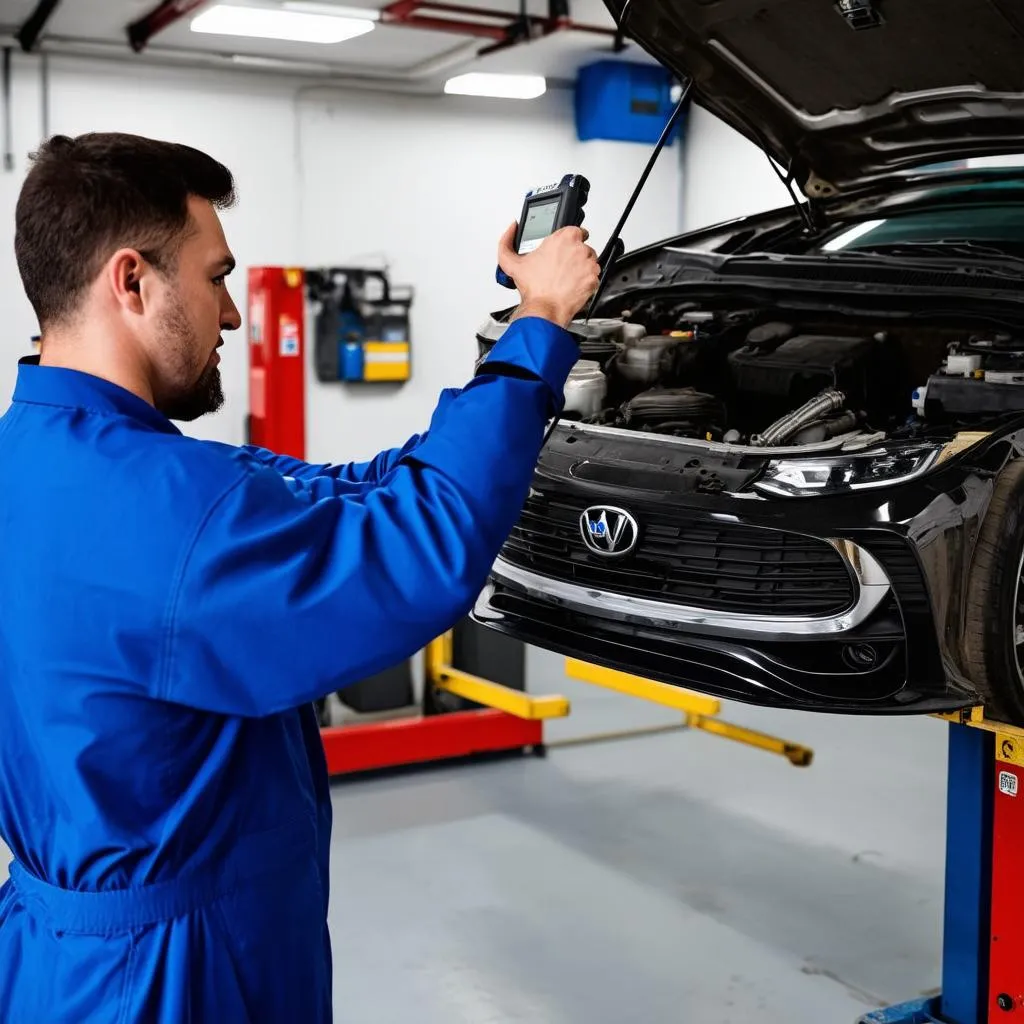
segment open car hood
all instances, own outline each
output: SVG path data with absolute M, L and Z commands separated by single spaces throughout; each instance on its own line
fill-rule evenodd
M 793 176 L 808 196 L 825 198 L 881 179 L 895 171 L 982 155 L 1024 152 L 1024 2 L 1020 0 L 629 0 L 624 32 L 680 78 L 692 78 L 695 99 L 772 154 Z M 604 0 L 618 23 L 628 0 Z

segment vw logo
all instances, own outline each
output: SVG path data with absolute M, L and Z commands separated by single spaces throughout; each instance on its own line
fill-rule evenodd
M 597 554 L 605 556 L 626 554 L 636 546 L 639 535 L 638 523 L 631 514 L 622 509 L 609 506 L 593 506 L 586 509 L 580 516 L 580 526 L 583 539 L 588 549 Z

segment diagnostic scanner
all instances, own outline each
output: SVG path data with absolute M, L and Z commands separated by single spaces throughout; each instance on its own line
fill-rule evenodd
M 533 251 L 550 235 L 566 226 L 581 226 L 584 218 L 584 208 L 589 194 L 590 184 L 586 178 L 577 174 L 566 174 L 559 183 L 546 185 L 533 189 L 526 194 L 515 237 L 514 248 L 518 254 L 523 255 Z M 496 271 L 497 282 L 507 288 L 516 288 L 514 281 L 499 267 Z

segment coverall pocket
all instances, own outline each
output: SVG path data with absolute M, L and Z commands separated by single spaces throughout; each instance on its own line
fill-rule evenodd
M 244 992 L 251 1022 L 274 1024 L 284 1021 L 318 1022 L 329 1019 L 322 1015 L 330 997 L 329 957 L 327 953 L 323 896 L 315 864 L 298 864 L 288 873 L 268 873 L 239 890 L 222 897 L 216 905 L 233 964 L 236 981 Z
M 5 918 L 0 928 L 0 1019 L 6 1024 L 125 1024 L 126 1003 L 131 987 L 134 962 L 134 939 L 130 933 L 90 934 L 58 930 L 29 900 L 16 898 L 7 905 Z

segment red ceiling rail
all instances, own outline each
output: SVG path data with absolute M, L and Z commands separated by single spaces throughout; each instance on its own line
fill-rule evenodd
M 480 51 L 481 55 L 512 46 L 518 43 L 564 31 L 579 31 L 614 37 L 615 29 L 574 22 L 566 13 L 553 14 L 548 17 L 522 14 L 426 0 L 395 0 L 381 10 L 380 23 L 494 39 L 499 44 Z
M 615 29 L 574 22 L 568 15 L 568 5 L 562 0 L 551 0 L 549 16 L 530 15 L 427 0 L 395 0 L 380 11 L 380 23 L 453 34 L 474 36 L 494 40 L 493 44 L 479 51 L 481 56 L 525 42 L 564 31 L 576 31 L 615 37 Z M 163 0 L 155 8 L 129 25 L 127 31 L 131 49 L 140 53 L 157 34 L 202 5 L 206 0 Z
M 136 52 L 141 52 L 152 38 L 161 31 L 201 6 L 207 0 L 164 0 L 152 10 L 129 25 L 127 31 L 130 46 Z

